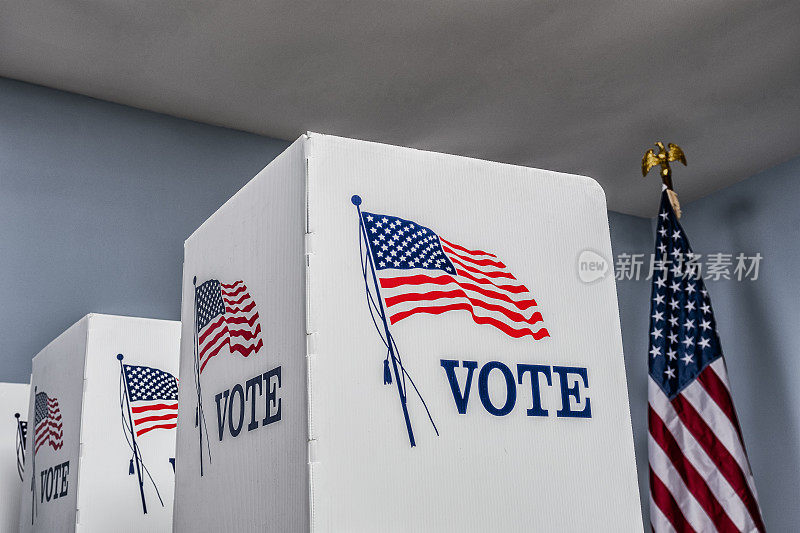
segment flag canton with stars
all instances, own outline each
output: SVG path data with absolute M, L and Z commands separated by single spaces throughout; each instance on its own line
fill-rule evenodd
M 687 386 L 712 362 L 723 355 L 716 330 L 715 322 L 708 293 L 699 274 L 692 271 L 691 261 L 694 256 L 687 238 L 672 209 L 665 191 L 659 213 L 656 252 L 656 264 L 663 267 L 653 274 L 650 326 L 649 374 L 671 400 Z
M 34 426 L 38 426 L 40 422 L 48 418 L 49 416 L 48 395 L 44 392 L 38 392 L 35 397 L 35 407 Z
M 222 295 L 220 283 L 216 278 L 205 282 L 196 289 L 197 327 L 198 333 L 215 318 L 225 313 L 226 310 Z
M 418 268 L 432 270 L 438 270 L 450 274 L 455 274 L 456 270 L 453 264 L 445 254 L 438 236 L 430 229 L 410 221 L 397 217 L 364 212 L 363 219 L 370 247 L 374 256 L 376 270 L 391 269 L 411 269 Z
M 125 377 L 128 387 L 129 396 L 131 402 L 137 401 L 160 400 L 172 400 L 177 401 L 178 397 L 178 387 L 177 380 L 172 374 L 156 369 L 144 366 L 124 365 L 124 371 Z

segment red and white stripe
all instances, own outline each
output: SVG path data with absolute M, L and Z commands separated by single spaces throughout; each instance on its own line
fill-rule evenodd
M 154 400 L 148 401 L 140 400 L 131 403 L 131 409 L 132 419 L 136 436 L 140 436 L 156 429 L 172 429 L 176 428 L 177 418 L 178 402 L 170 400 Z
M 34 454 L 39 450 L 41 446 L 48 444 L 55 450 L 59 450 L 63 445 L 63 430 L 62 419 L 59 406 L 57 399 L 48 397 L 48 416 L 39 422 L 35 429 L 35 445 Z
M 541 323 L 543 318 L 531 293 L 508 269 L 496 255 L 480 250 L 471 250 L 439 237 L 443 250 L 456 269 L 456 276 L 426 269 L 387 269 L 379 271 L 381 292 L 387 307 L 387 313 L 392 324 L 419 313 L 440 314 L 448 311 L 461 310 L 469 312 L 476 323 L 494 326 L 508 335 L 516 338 L 530 336 L 537 340 L 550 336 Z
M 708 531 L 731 532 L 765 530 L 757 498 L 755 486 L 730 393 L 724 361 L 720 357 L 701 372 L 697 378 L 671 401 L 653 380 L 649 379 L 648 406 L 651 523 L 654 531 Z
M 261 329 L 256 304 L 243 281 L 239 280 L 231 284 L 220 283 L 222 297 L 225 307 L 225 312 L 210 322 L 199 332 L 198 337 L 200 368 L 201 373 L 210 359 L 219 354 L 223 347 L 227 347 L 230 353 L 237 352 L 246 357 L 259 350 L 263 345 L 261 337 Z

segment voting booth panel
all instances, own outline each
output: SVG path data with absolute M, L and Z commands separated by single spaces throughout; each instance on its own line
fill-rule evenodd
M 611 257 L 605 198 L 599 185 L 587 178 L 309 133 L 297 141 L 198 229 L 185 244 L 181 380 L 197 379 L 195 390 L 181 389 L 182 408 L 178 440 L 176 531 L 268 528 L 285 531 L 387 531 L 588 530 L 641 531 L 641 523 L 614 277 L 580 277 L 580 256 Z
M 185 242 L 180 378 L 181 382 L 176 479 L 175 531 L 261 530 L 298 532 L 308 528 L 307 412 L 303 282 L 304 278 L 304 143 L 298 140 L 211 217 Z
M 106 315 L 90 314 L 62 334 L 34 358 L 29 413 L 28 465 L 22 498 L 20 531 L 171 531 L 174 489 L 175 433 L 177 418 L 177 378 L 180 326 L 178 322 Z
M 26 460 L 19 518 L 20 532 L 71 532 L 76 530 L 77 492 L 82 396 L 86 348 L 87 318 L 84 317 L 49 344 L 33 358 L 28 411 L 29 436 L 26 440 Z
M 24 442 L 27 437 L 27 416 L 29 392 L 29 384 L 7 383 L 0 383 L 0 432 L 2 439 L 0 443 L 0 531 L 17 532 L 19 525 L 19 510 L 21 490 L 24 472 Z

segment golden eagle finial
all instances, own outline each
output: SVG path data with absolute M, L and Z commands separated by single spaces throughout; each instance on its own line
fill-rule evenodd
M 659 149 L 658 154 L 651 148 L 644 154 L 641 165 L 642 175 L 646 176 L 650 169 L 657 165 L 661 165 L 661 177 L 664 184 L 667 187 L 668 195 L 676 215 L 680 218 L 680 208 L 677 197 L 673 189 L 672 184 L 670 162 L 678 161 L 686 165 L 686 159 L 682 150 L 678 145 L 671 143 L 665 148 L 663 142 L 659 141 L 653 144 Z

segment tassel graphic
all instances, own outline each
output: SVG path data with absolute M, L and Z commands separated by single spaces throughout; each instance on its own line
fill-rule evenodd
M 129 475 L 133 475 L 134 473 L 134 467 L 133 458 L 130 459 L 129 468 Z
M 384 360 L 384 384 L 392 384 L 392 379 L 388 358 Z

